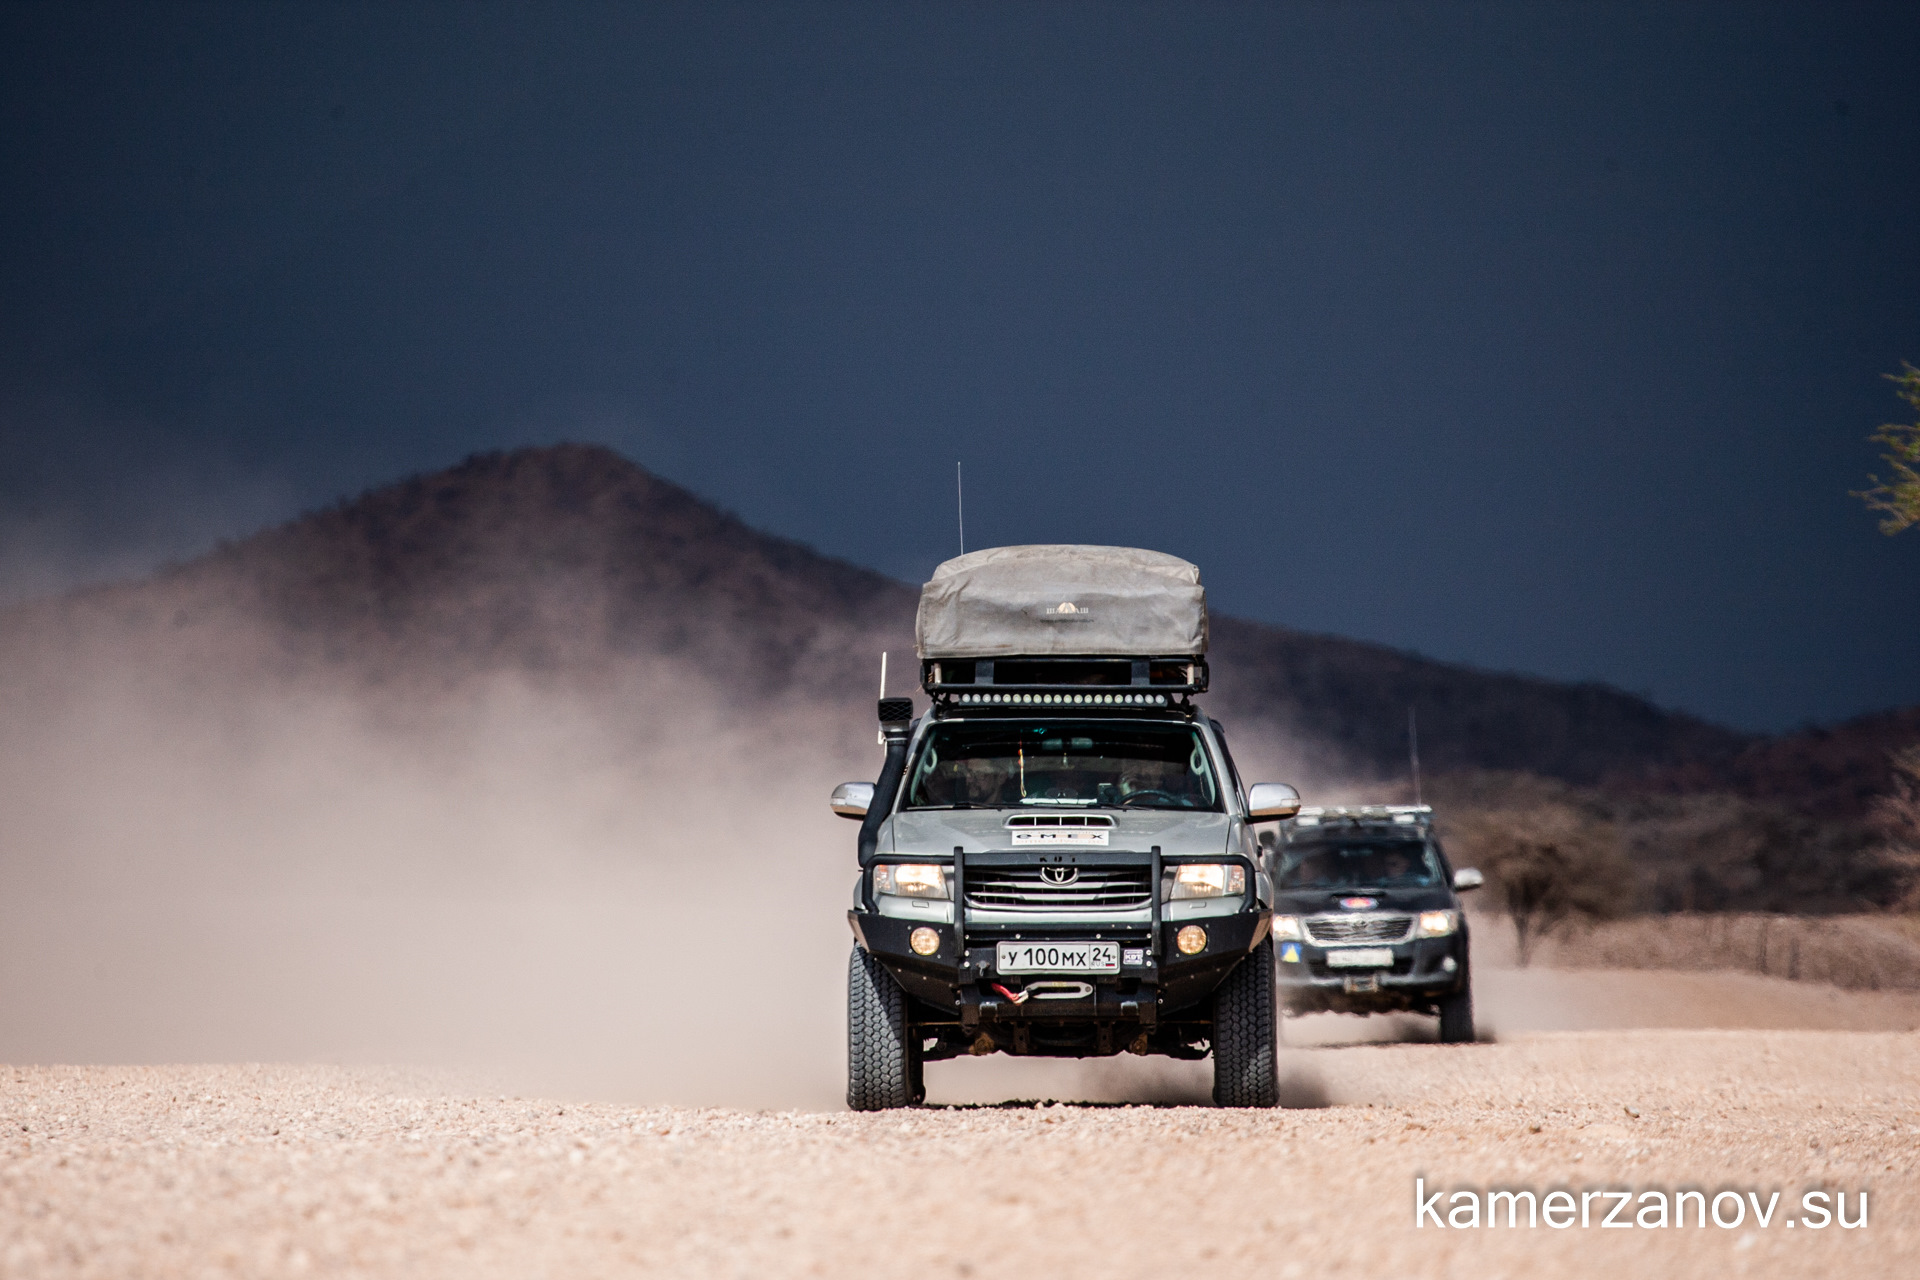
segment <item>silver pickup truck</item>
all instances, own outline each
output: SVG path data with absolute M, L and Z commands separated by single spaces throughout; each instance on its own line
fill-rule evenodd
M 1017 547 L 977 553 L 943 565 L 923 594 L 919 632 L 922 685 L 932 705 L 916 720 L 910 699 L 882 699 L 879 715 L 887 754 L 877 783 L 844 783 L 831 798 L 835 812 L 862 822 L 851 925 L 856 940 L 849 967 L 849 1106 L 864 1110 L 914 1105 L 924 1098 L 923 1063 L 970 1053 L 1073 1057 L 1152 1053 L 1213 1060 L 1217 1103 L 1269 1107 L 1278 1101 L 1272 855 L 1254 827 L 1291 816 L 1301 803 L 1291 786 L 1241 784 L 1221 728 L 1193 704 L 1207 686 L 1204 605 L 1194 567 L 1169 555 L 1113 548 Z

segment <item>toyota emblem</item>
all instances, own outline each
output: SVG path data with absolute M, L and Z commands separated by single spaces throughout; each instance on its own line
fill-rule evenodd
M 1048 866 L 1041 868 L 1040 874 L 1044 882 L 1058 886 L 1071 885 L 1077 881 L 1079 872 L 1077 867 L 1067 866 Z

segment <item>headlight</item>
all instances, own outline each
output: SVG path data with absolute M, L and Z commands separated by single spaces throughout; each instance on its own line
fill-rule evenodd
M 1424 911 L 1419 915 L 1415 935 L 1419 938 L 1442 937 L 1454 933 L 1458 927 L 1458 912 L 1451 910 Z
M 1296 916 L 1283 915 L 1272 918 L 1272 935 L 1277 940 L 1303 940 L 1303 932 L 1300 918 Z
M 1185 864 L 1176 869 L 1169 900 L 1203 899 L 1243 895 L 1246 888 L 1245 867 L 1235 864 Z
M 881 864 L 874 868 L 874 890 L 875 894 L 930 899 L 945 900 L 949 898 L 945 868 L 938 864 Z

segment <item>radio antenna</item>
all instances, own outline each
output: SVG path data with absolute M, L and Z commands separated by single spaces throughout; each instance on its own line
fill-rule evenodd
M 883 651 L 880 672 L 880 698 L 885 699 L 887 695 L 887 651 Z
M 962 555 L 966 555 L 966 548 L 964 532 L 964 498 L 962 468 L 962 463 L 956 460 L 956 496 L 960 551 Z
M 1421 805 L 1421 778 L 1419 761 L 1416 708 L 1410 704 L 1408 714 L 1409 742 L 1411 768 L 1415 805 Z

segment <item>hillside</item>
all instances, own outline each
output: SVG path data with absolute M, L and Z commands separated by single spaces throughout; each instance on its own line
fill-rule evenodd
M 567 679 L 658 660 L 697 668 L 735 696 L 863 697 L 873 683 L 876 650 L 908 651 L 916 588 L 757 530 L 604 448 L 568 445 L 476 456 L 446 471 L 409 478 L 237 542 L 144 581 L 84 592 L 0 614 L 0 643 L 16 656 L 34 639 L 50 654 L 115 648 L 185 665 L 206 682 L 247 667 L 287 680 L 322 678 L 378 687 L 448 688 L 475 674 L 512 669 Z M 1578 783 L 1658 777 L 1666 787 L 1725 782 L 1731 762 L 1759 750 L 1751 739 L 1610 688 L 1478 671 L 1368 644 L 1216 616 L 1212 710 L 1225 721 L 1281 733 L 1346 777 L 1402 777 L 1407 706 L 1419 707 L 1423 758 L 1428 770 L 1520 770 Z
M 839 695 L 870 685 L 882 636 L 897 650 L 911 646 L 912 591 L 889 579 L 759 531 L 602 448 L 563 446 L 474 457 L 442 472 L 408 478 L 229 545 L 144 581 L 83 592 L 0 615 L 0 643 L 38 638 L 58 649 L 118 645 L 155 657 L 205 663 L 209 654 L 289 680 L 319 678 L 372 686 L 451 687 L 477 675 L 504 670 L 583 679 L 611 668 L 660 660 L 698 670 L 743 698 L 796 691 Z
M 1407 711 L 1417 707 L 1422 766 L 1431 773 L 1471 770 L 1521 771 L 1579 783 L 1640 776 L 1689 763 L 1709 770 L 1747 745 L 1747 737 L 1603 685 L 1559 683 L 1435 661 L 1377 645 L 1218 616 L 1214 623 L 1211 655 L 1221 714 L 1270 720 L 1308 741 L 1334 748 L 1357 773 L 1404 778 L 1408 767 Z
M 1894 784 L 1893 755 L 1920 743 L 1920 706 L 1865 715 L 1838 725 L 1804 729 L 1793 733 L 1753 740 L 1733 754 L 1704 756 L 1651 773 L 1637 782 L 1634 789 L 1652 793 L 1683 794 L 1711 791 L 1726 791 L 1761 803 L 1782 804 L 1815 818 L 1855 818 L 1867 812 L 1875 798 L 1885 795 Z

